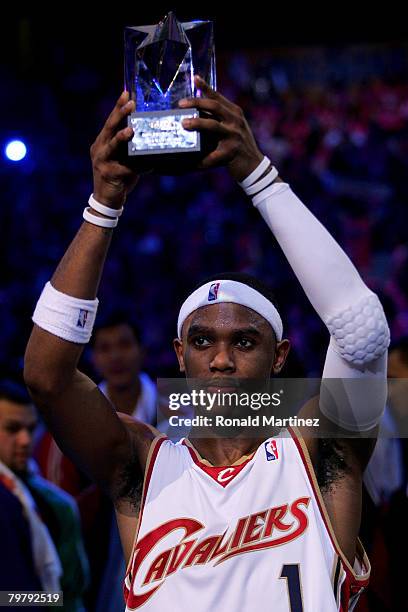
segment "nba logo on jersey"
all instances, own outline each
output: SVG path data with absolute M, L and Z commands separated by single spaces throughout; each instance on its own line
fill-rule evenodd
M 266 454 L 267 461 L 270 461 L 275 460 L 279 458 L 279 455 L 276 442 L 275 440 L 271 440 L 264 443 Z
M 213 301 L 217 300 L 220 283 L 214 283 L 210 286 L 208 296 L 208 301 Z
M 77 323 L 77 327 L 85 328 L 83 327 L 85 327 L 88 315 L 88 310 L 82 309 L 80 309 Z

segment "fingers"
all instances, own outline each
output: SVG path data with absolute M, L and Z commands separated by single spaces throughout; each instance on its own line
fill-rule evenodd
M 106 143 L 105 148 L 104 157 L 107 159 L 111 158 L 116 151 L 120 143 L 129 141 L 133 136 L 134 132 L 131 127 L 126 127 L 118 132 L 111 138 L 109 142 Z
M 202 160 L 198 166 L 199 169 L 206 169 L 226 164 L 231 161 L 236 153 L 236 134 L 233 128 L 213 119 L 197 118 L 183 120 L 183 126 L 186 130 L 191 131 L 208 132 L 217 136 L 218 144 L 217 148 L 210 153 Z
M 135 102 L 129 99 L 129 92 L 123 91 L 106 121 L 102 129 L 91 148 L 91 157 L 102 161 L 112 158 L 115 151 L 120 143 L 129 140 L 133 137 L 133 129 L 128 127 L 118 131 L 127 116 L 135 110 Z
M 194 78 L 195 83 L 197 88 L 208 98 L 216 100 L 222 105 L 231 108 L 236 108 L 236 105 L 229 100 L 221 94 L 210 87 L 204 79 L 197 74 Z
M 214 90 L 200 77 L 196 76 L 195 81 L 196 86 L 205 94 L 205 97 L 186 98 L 179 101 L 179 107 L 184 108 L 196 108 L 208 112 L 221 121 L 228 122 L 234 122 L 239 121 L 243 114 L 242 109 Z
M 228 135 L 229 131 L 223 124 L 218 121 L 213 119 L 197 118 L 190 119 L 184 119 L 182 123 L 183 127 L 188 131 L 207 131 L 218 134 L 222 136 Z
M 200 76 L 199 75 L 195 75 L 194 77 L 194 81 L 196 86 L 206 97 L 211 98 L 217 98 L 217 92 L 209 86 L 207 82 Z M 220 95 L 219 93 L 218 96 Z
M 227 117 L 227 109 L 222 106 L 219 102 L 213 99 L 205 98 L 193 98 L 187 99 L 180 100 L 179 105 L 180 108 L 196 108 L 200 110 L 206 111 L 210 113 L 215 117 L 220 120 L 225 120 Z
M 135 110 L 135 101 L 129 100 L 129 92 L 124 91 L 119 98 L 114 108 L 110 114 L 100 134 L 100 139 L 104 142 L 106 142 L 112 138 L 125 117 Z

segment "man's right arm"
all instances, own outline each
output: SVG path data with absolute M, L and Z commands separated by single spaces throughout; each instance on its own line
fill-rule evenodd
M 78 370 L 77 365 L 84 346 L 59 337 L 35 324 L 26 350 L 24 376 L 34 400 L 59 445 L 91 478 L 97 482 L 114 498 L 120 493 L 122 475 L 128 464 L 135 464 L 135 456 L 140 469 L 144 470 L 144 461 L 153 435 L 150 429 L 140 424 L 139 429 L 125 427 L 109 402 L 90 379 Z M 120 129 L 121 122 L 133 109 L 133 102 L 126 106 L 128 95 L 123 93 L 91 149 L 94 177 L 94 198 L 107 207 L 118 209 L 122 207 L 128 194 L 137 182 L 137 175 L 119 162 L 118 153 L 119 146 L 131 138 L 133 132 L 128 128 Z M 51 280 L 52 287 L 66 296 L 87 300 L 95 300 L 113 230 L 84 222 L 61 261 Z

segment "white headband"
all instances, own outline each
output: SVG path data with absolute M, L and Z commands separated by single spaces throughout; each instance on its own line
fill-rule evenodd
M 190 314 L 197 309 L 206 306 L 223 302 L 234 303 L 250 308 L 266 319 L 272 327 L 278 341 L 282 341 L 283 329 L 282 320 L 277 310 L 273 304 L 259 292 L 251 287 L 243 283 L 231 280 L 220 280 L 206 283 L 193 292 L 185 301 L 182 306 L 179 313 L 177 327 L 178 337 L 181 338 L 181 331 L 183 323 Z

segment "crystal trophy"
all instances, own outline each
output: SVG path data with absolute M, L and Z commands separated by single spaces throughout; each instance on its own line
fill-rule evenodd
M 203 153 L 203 140 L 199 132 L 185 130 L 182 125 L 183 118 L 199 117 L 198 108 L 180 109 L 177 104 L 181 98 L 200 97 L 201 93 L 194 85 L 194 75 L 200 75 L 212 88 L 216 87 L 214 40 L 213 25 L 211 21 L 195 21 L 180 23 L 173 12 L 169 12 L 158 25 L 125 27 L 125 87 L 135 104 L 135 111 L 128 118 L 128 125 L 134 129 L 134 136 L 128 144 L 128 157 L 149 158 L 152 167 L 169 167 L 168 161 L 180 163 L 183 154 L 196 157 Z

